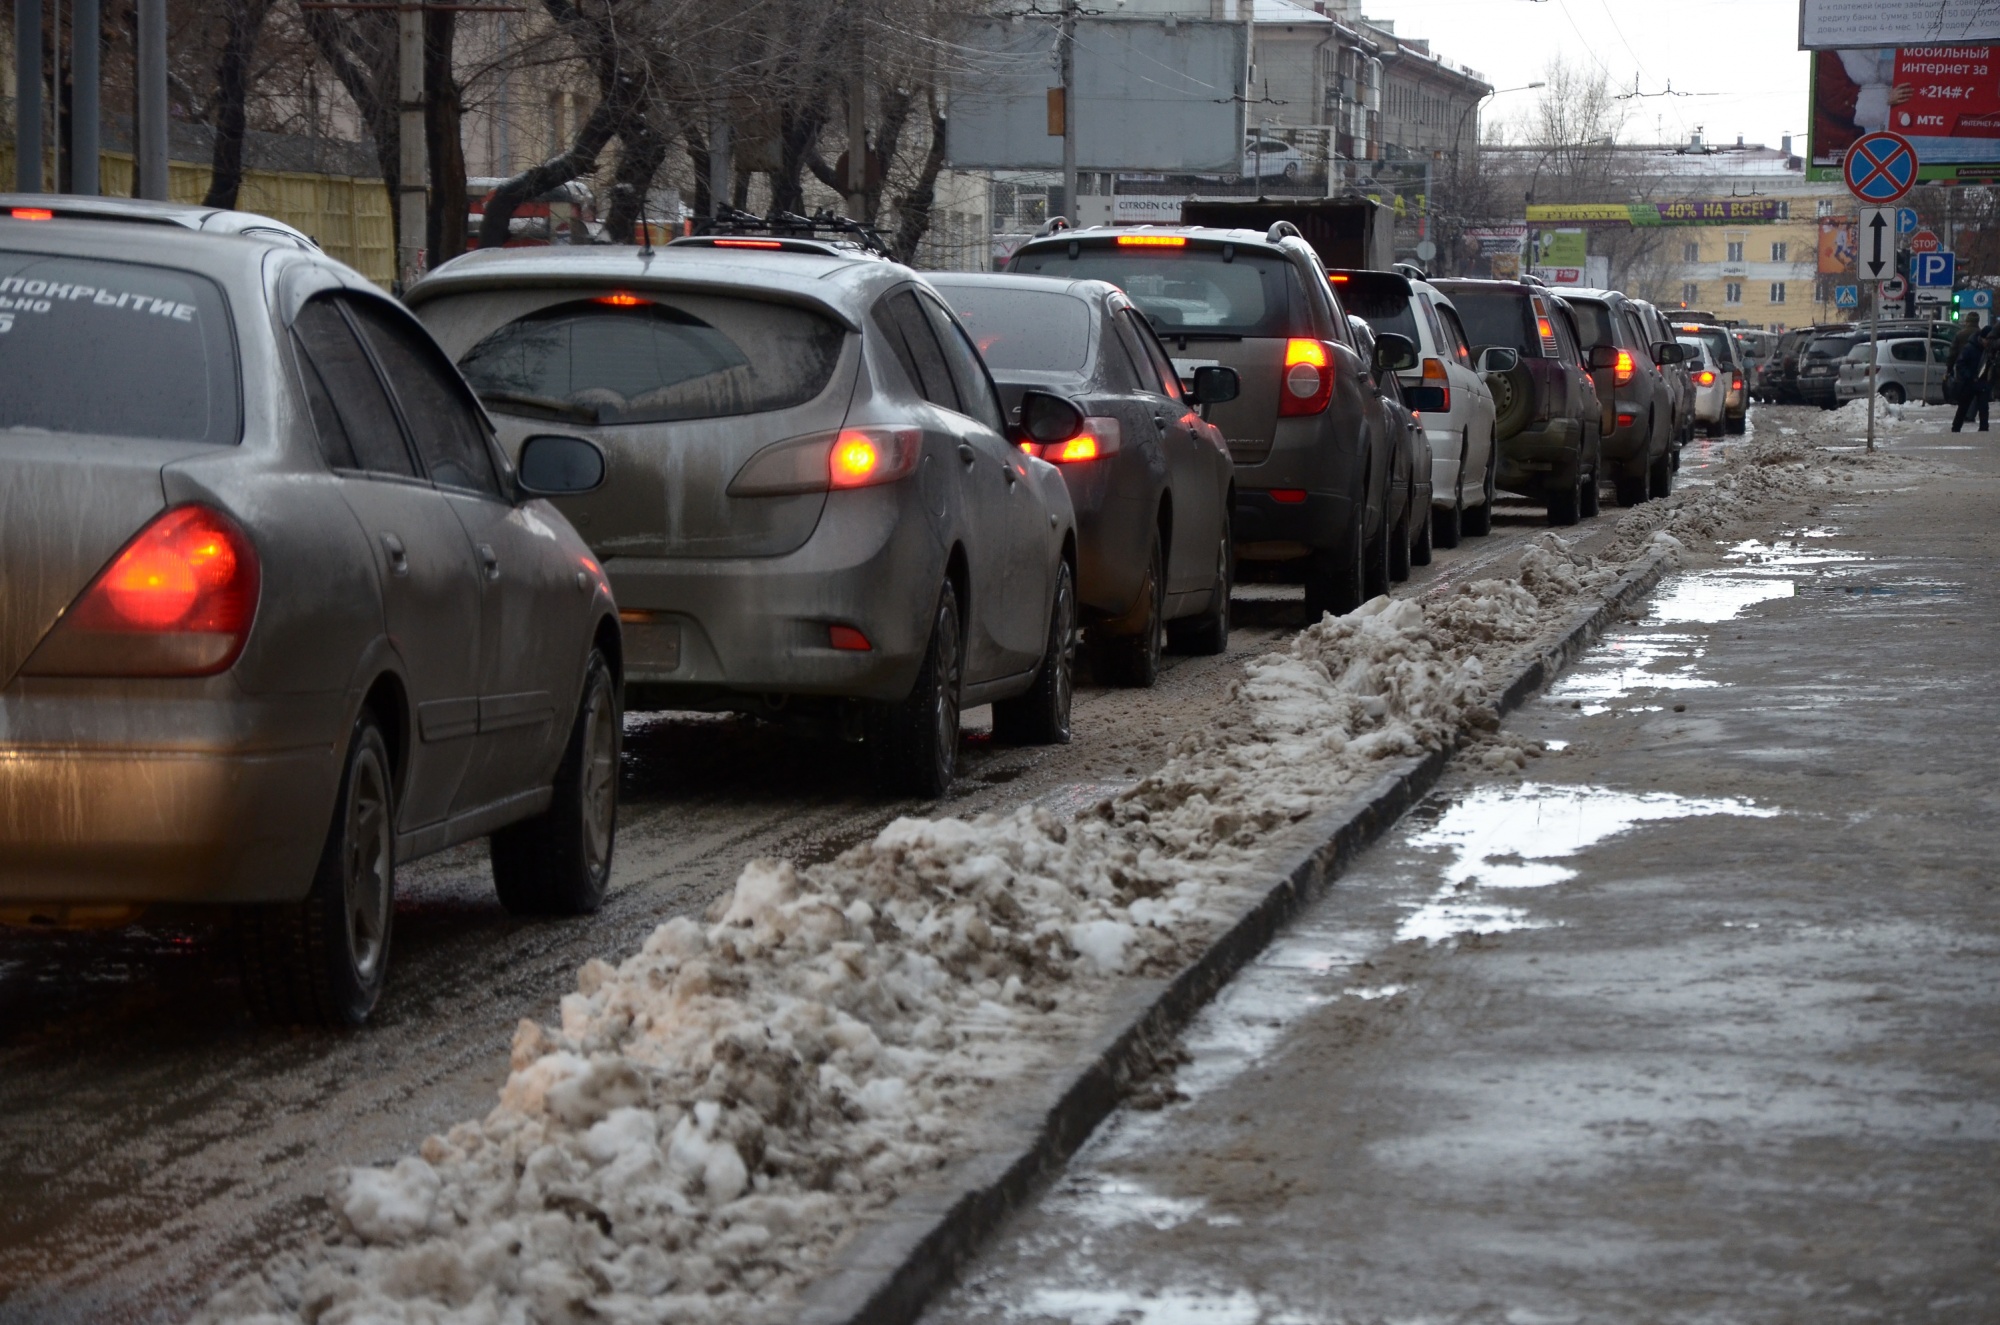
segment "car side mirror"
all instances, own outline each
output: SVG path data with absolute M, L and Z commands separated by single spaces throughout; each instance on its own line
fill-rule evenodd
M 1594 371 L 1612 370 L 1618 366 L 1619 350 L 1615 345 L 1601 344 L 1592 347 L 1589 352 L 1589 368 Z
M 1239 398 L 1241 385 L 1240 375 L 1235 368 L 1218 365 L 1208 365 L 1195 368 L 1189 400 L 1199 408 L 1228 402 Z
M 1672 343 L 1659 343 L 1653 346 L 1652 352 L 1655 363 L 1663 366 L 1685 363 L 1687 357 L 1685 347 Z
M 1377 375 L 1413 370 L 1418 366 L 1419 358 L 1416 345 L 1409 338 L 1397 333 L 1384 332 L 1377 334 L 1374 353 L 1374 370 Z
M 604 483 L 607 469 L 604 453 L 596 444 L 586 439 L 561 435 L 536 435 L 527 439 L 521 449 L 517 466 L 517 486 L 523 495 L 531 497 L 574 496 L 594 491 Z
M 1487 346 L 1478 353 L 1477 370 L 1483 375 L 1499 374 L 1509 372 L 1518 367 L 1520 360 L 1519 352 L 1511 347 L 1499 346 Z
M 1085 417 L 1082 410 L 1069 399 L 1045 391 L 1029 390 L 1023 393 L 1020 406 L 1020 433 L 1029 441 L 1045 445 L 1069 440 L 1083 430 Z

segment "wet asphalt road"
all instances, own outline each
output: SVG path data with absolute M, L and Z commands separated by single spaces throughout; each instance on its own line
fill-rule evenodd
M 329 1224 L 321 1196 L 335 1166 L 391 1162 L 457 1121 L 486 1113 L 504 1076 L 509 1041 L 520 1017 L 549 1018 L 587 957 L 631 952 L 661 920 L 703 907 L 758 855 L 824 860 L 906 812 L 973 814 L 1040 798 L 1082 806 L 1161 763 L 1181 736 L 1206 724 L 1246 659 L 1304 623 L 1297 589 L 1244 586 L 1229 656 L 1173 660 L 1150 692 L 1079 688 L 1072 745 L 1046 751 L 999 748 L 973 735 L 955 794 L 937 807 L 885 802 L 868 794 L 865 763 L 853 749 L 800 739 L 772 726 L 693 714 L 630 717 L 614 893 L 599 916 L 568 923 L 515 921 L 494 900 L 481 843 L 400 870 L 393 974 L 373 1025 L 357 1034 L 258 1029 L 243 1015 L 220 937 L 204 928 L 159 925 L 112 935 L 38 936 L 0 931 L 0 1322 L 177 1321 L 209 1293 L 276 1251 L 322 1235 Z M 1546 526 L 1533 507 L 1505 505 L 1492 536 L 1444 553 L 1398 592 L 1418 592 L 1492 571 Z M 1601 538 L 1611 516 L 1580 532 Z
M 1198 1021 L 1166 1107 L 1120 1113 L 927 1316 L 928 1325 L 1141 1325 L 1686 1323 L 1992 1322 L 2000 1316 L 2000 700 L 2000 453 L 1982 437 L 1902 438 L 1893 450 L 1962 473 L 1888 473 L 1845 497 L 1741 530 L 1736 549 L 1664 582 L 1644 620 L 1620 628 L 1508 728 L 1552 746 L 1521 775 L 1480 774 L 1466 760 Z

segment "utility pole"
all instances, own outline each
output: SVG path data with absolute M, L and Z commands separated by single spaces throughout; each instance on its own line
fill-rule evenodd
M 43 191 L 42 158 L 42 25 L 41 0 L 16 0 L 15 52 L 16 56 L 16 192 L 39 193 Z
M 137 197 L 164 202 L 169 198 L 168 146 L 168 103 L 165 0 L 137 0 Z
M 866 68 L 866 16 L 856 7 L 854 11 L 853 54 L 847 93 L 847 113 L 848 161 L 846 182 L 846 204 L 849 216 L 857 221 L 865 220 L 867 183 L 866 102 L 867 89 Z
M 424 15 L 420 4 L 405 3 L 398 7 L 399 96 L 398 264 L 399 288 L 406 289 L 422 277 L 426 265 L 427 193 L 428 162 L 425 128 Z
M 72 23 L 72 46 L 73 106 L 71 122 L 71 192 L 80 195 L 97 195 L 101 192 L 100 171 L 100 41 L 101 25 L 99 0 L 73 0 Z
M 1058 30 L 1058 53 L 1062 95 L 1063 177 L 1064 207 L 1073 223 L 1080 221 L 1075 104 L 1074 53 L 1075 28 L 1077 19 L 1077 0 L 1064 0 Z

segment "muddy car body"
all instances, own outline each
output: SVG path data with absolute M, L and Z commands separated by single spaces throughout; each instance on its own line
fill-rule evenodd
M 999 702 L 1001 727 L 1032 739 L 1066 739 L 1071 634 L 1051 621 L 1074 610 L 1075 537 L 1071 502 L 1056 468 L 1019 450 L 977 351 L 941 299 L 910 270 L 850 244 L 754 237 L 677 243 L 661 248 L 481 250 L 438 268 L 406 296 L 484 399 L 508 448 L 555 424 L 576 431 L 605 450 L 608 479 L 596 492 L 560 503 L 604 563 L 624 615 L 632 706 L 737 711 L 822 725 L 874 747 L 886 778 L 922 795 L 940 795 L 955 770 L 960 706 Z M 1060 700 L 1061 722 L 1026 723 L 1017 709 Z
M 1001 391 L 1003 407 L 1014 417 L 1027 390 L 1040 388 L 1070 398 L 1087 416 L 1085 434 L 1050 445 L 1027 444 L 1060 469 L 1075 508 L 1078 533 L 1078 594 L 1094 669 L 1105 679 L 1147 686 L 1156 676 L 1162 636 L 1188 652 L 1217 653 L 1226 650 L 1233 553 L 1230 537 L 1233 467 L 1225 446 L 1200 417 L 1202 389 L 1235 382 L 1230 370 L 1212 370 L 1196 387 L 1184 388 L 1168 354 L 1132 301 L 1108 283 L 998 274 L 939 273 L 930 279 L 970 330 Z
M 1675 340 L 1655 338 L 1641 307 L 1618 291 L 1565 288 L 1562 298 L 1574 314 L 1598 393 L 1601 458 L 1606 476 L 1612 480 L 1620 504 L 1629 506 L 1670 494 L 1675 451 L 1681 429 L 1676 391 L 1668 373 L 1684 354 Z
M 234 905 L 248 994 L 281 1017 L 358 1022 L 372 1006 L 386 971 L 395 863 L 489 834 L 501 898 L 521 910 L 590 910 L 608 882 L 615 790 L 619 632 L 609 588 L 582 540 L 501 456 L 476 400 L 417 323 L 354 271 L 288 243 L 222 239 L 171 226 L 0 222 L 0 546 L 0 915 L 21 923 L 117 923 L 149 904 Z M 577 438 L 553 437 L 530 448 L 529 468 L 591 467 L 597 455 Z

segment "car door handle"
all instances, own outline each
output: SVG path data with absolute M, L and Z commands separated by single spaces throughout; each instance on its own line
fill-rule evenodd
M 497 580 L 500 576 L 500 566 L 498 557 L 491 545 L 482 543 L 477 546 L 477 554 L 487 580 Z
M 969 468 L 976 462 L 977 452 L 975 448 L 968 444 L 961 443 L 957 449 L 961 461 Z
M 1164 433 L 1167 428 L 1167 421 L 1164 413 L 1157 413 L 1152 417 L 1156 427 L 1160 432 Z
M 390 572 L 394 577 L 403 578 L 409 574 L 409 564 L 405 546 L 397 535 L 384 532 L 379 537 L 388 558 Z

